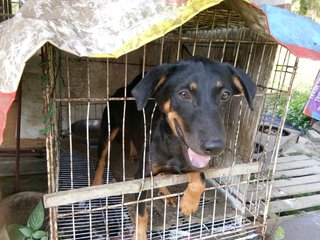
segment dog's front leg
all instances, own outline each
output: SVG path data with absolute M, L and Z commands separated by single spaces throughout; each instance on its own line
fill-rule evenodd
M 146 205 L 145 202 L 143 202 L 138 204 L 138 212 L 136 213 L 135 220 L 135 229 L 133 237 L 133 240 L 147 240 L 147 236 L 148 220 L 148 213 L 146 209 Z M 145 194 L 147 193 L 143 193 L 141 194 Z
M 102 152 L 100 153 L 99 154 L 99 159 L 95 174 L 95 175 L 92 186 L 93 185 L 94 186 L 103 184 L 103 178 L 106 161 L 108 153 L 108 144 L 111 144 L 106 141 L 103 146 Z M 110 138 L 110 142 L 114 140 L 119 131 L 119 128 L 118 128 L 111 130 Z
M 191 172 L 187 174 L 189 178 L 189 183 L 185 191 L 180 203 L 181 213 L 186 216 L 190 215 L 198 209 L 198 207 L 200 200 L 202 194 L 205 189 L 205 178 L 203 173 L 201 172 Z

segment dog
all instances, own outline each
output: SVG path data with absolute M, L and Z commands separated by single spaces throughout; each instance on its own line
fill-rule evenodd
M 127 101 L 125 129 L 126 134 L 137 151 L 139 158 L 135 178 L 149 177 L 151 171 L 153 176 L 164 173 L 175 174 L 187 173 L 189 179 L 189 183 L 183 194 L 180 204 L 181 214 L 188 216 L 197 210 L 201 196 L 205 188 L 205 177 L 202 171 L 207 167 L 211 158 L 220 155 L 226 146 L 225 130 L 222 118 L 222 111 L 223 107 L 233 95 L 244 95 L 251 110 L 256 92 L 256 85 L 244 71 L 227 63 L 222 63 L 200 57 L 191 57 L 172 64 L 163 64 L 152 69 L 146 73 L 144 77 L 138 76 L 127 88 L 128 93 L 131 93 L 136 101 Z M 107 154 L 108 136 L 111 142 L 122 129 L 123 113 L 123 104 L 119 101 L 112 101 L 109 107 L 110 113 L 110 135 L 108 135 L 107 109 L 103 114 L 101 126 L 101 135 L 99 147 L 99 160 L 94 181 L 94 185 L 102 184 L 103 171 Z M 144 202 L 139 202 L 134 239 L 147 239 L 148 214 Z M 143 169 L 143 159 L 144 131 L 142 109 L 145 109 L 146 116 L 151 116 L 154 106 L 154 102 L 148 100 L 152 96 L 157 105 L 152 122 L 147 121 L 147 129 L 151 128 L 152 135 L 147 137 L 147 143 L 150 139 L 150 145 L 147 144 L 146 151 L 149 159 L 145 161 L 145 165 Z M 115 94 L 123 97 L 123 89 L 119 89 Z M 144 190 L 140 195 L 140 199 L 145 199 L 147 194 Z M 167 188 L 160 189 L 164 195 L 169 193 Z

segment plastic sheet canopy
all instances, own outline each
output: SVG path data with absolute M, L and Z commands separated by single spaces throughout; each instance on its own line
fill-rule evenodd
M 139 47 L 161 36 L 184 23 L 201 11 L 222 2 L 222 0 L 121 0 L 114 1 L 108 0 L 71 0 L 67 1 L 59 0 L 27 0 L 15 17 L 0 24 L 0 145 L 3 140 L 3 133 L 6 121 L 6 115 L 14 99 L 26 61 L 43 45 L 48 42 L 63 50 L 79 56 L 102 57 L 118 57 Z M 295 54 L 305 58 L 320 59 L 320 27 L 312 21 L 279 8 L 267 6 L 258 7 L 244 0 L 225 0 L 235 11 L 239 12 L 253 30 L 270 37 L 287 47 Z M 307 29 L 308 34 L 304 34 Z

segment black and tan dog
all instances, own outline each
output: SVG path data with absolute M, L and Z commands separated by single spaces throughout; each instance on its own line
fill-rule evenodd
M 141 77 L 137 77 L 128 87 L 136 101 L 136 105 L 132 102 L 127 102 L 125 132 L 128 137 L 138 151 L 143 149 L 144 136 L 142 115 L 140 110 L 145 109 L 147 117 L 151 112 L 155 103 L 147 102 L 152 95 L 157 103 L 157 108 L 155 112 L 151 127 L 152 131 L 150 146 L 147 146 L 147 155 L 150 159 L 146 161 L 145 173 L 143 173 L 143 160 L 141 152 L 136 178 L 140 178 L 144 175 L 148 178 L 151 170 L 154 176 L 160 173 L 187 173 L 189 177 L 189 182 L 180 203 L 181 213 L 187 216 L 197 210 L 201 196 L 205 188 L 205 178 L 201 170 L 207 167 L 211 157 L 221 154 L 225 146 L 225 131 L 220 111 L 231 96 L 241 94 L 245 97 L 251 109 L 256 90 L 256 86 L 244 71 L 225 63 L 221 63 L 198 57 L 192 57 L 174 64 L 164 64 L 150 70 L 140 82 Z M 102 121 L 102 136 L 99 151 L 99 161 L 95 177 L 94 184 L 101 184 L 107 149 L 108 138 L 107 129 L 107 111 L 105 110 Z M 111 126 L 110 141 L 114 139 L 122 127 L 123 111 L 123 103 L 113 101 L 110 105 L 110 122 Z M 148 214 L 145 208 L 145 203 L 139 203 L 136 232 L 137 239 L 146 239 L 146 235 L 148 219 Z M 140 195 L 141 199 L 146 198 L 146 191 Z M 123 90 L 118 90 L 115 95 L 121 95 Z M 162 190 L 163 194 L 167 192 L 166 188 Z

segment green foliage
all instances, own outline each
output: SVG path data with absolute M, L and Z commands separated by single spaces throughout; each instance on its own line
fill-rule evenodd
M 302 92 L 295 90 L 293 90 L 293 91 L 287 114 L 286 123 L 297 128 L 303 132 L 306 132 L 310 124 L 311 117 L 307 116 L 303 113 L 303 111 L 307 102 L 309 98 L 309 92 Z M 286 97 L 282 95 L 277 100 L 274 96 L 268 101 L 271 102 L 278 101 L 277 107 L 276 110 L 276 115 L 280 117 L 282 117 L 282 116 L 285 111 L 285 105 Z
M 297 13 L 301 15 L 311 17 L 313 20 L 314 18 L 315 17 L 320 17 L 320 4 L 319 0 L 293 0 L 292 3 L 292 11 Z
M 310 10 L 311 5 L 311 1 L 309 0 L 300 0 L 300 4 L 299 13 L 302 15 L 306 15 L 308 10 L 309 8 Z
M 44 222 L 44 208 L 42 202 L 40 201 L 36 207 L 34 209 L 28 219 L 27 226 L 23 226 L 18 224 L 11 224 L 7 226 L 5 225 L 0 231 L 0 239 L 7 240 L 31 240 L 35 239 L 46 240 L 48 239 L 48 232 L 40 230 Z
M 276 230 L 274 234 L 274 238 L 272 239 L 277 240 L 281 240 L 285 238 L 285 230 L 281 227 L 279 226 Z
M 305 132 L 309 126 L 310 125 L 311 117 L 308 116 L 303 113 L 303 111 L 307 102 L 309 98 L 309 93 L 307 92 L 300 92 L 296 90 L 294 90 L 292 96 L 289 106 L 289 107 L 287 115 L 287 122 L 293 126 L 298 127 L 301 131 Z

